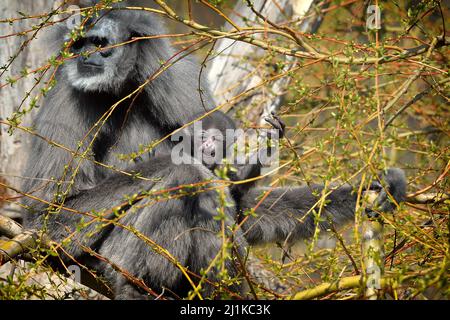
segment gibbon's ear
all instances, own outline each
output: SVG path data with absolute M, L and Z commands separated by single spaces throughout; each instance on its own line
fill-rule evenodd
M 143 11 L 123 10 L 121 13 L 126 19 L 134 21 L 128 24 L 130 33 L 134 37 L 142 37 L 149 36 L 162 35 L 167 34 L 167 32 L 164 21 L 154 13 Z

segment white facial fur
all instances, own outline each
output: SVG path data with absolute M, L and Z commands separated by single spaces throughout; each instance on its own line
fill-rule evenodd
M 65 63 L 64 68 L 68 83 L 75 88 L 82 91 L 95 92 L 117 92 L 129 76 L 135 63 L 134 50 L 128 45 L 113 47 L 111 55 L 104 60 L 104 68 L 97 73 L 92 74 L 80 73 L 78 69 L 78 59 L 72 59 Z M 108 46 L 118 44 L 127 40 L 128 35 L 124 33 L 116 22 L 110 19 L 104 18 L 95 24 L 93 28 L 87 32 L 87 37 L 107 38 L 109 42 Z

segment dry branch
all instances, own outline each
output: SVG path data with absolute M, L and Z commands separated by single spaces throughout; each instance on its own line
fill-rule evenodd
M 23 227 L 19 224 L 13 220 L 4 216 L 0 215 L 0 236 L 2 235 L 8 238 L 12 238 L 18 235 L 23 232 Z
M 16 258 L 21 255 L 28 253 L 32 250 L 38 248 L 40 244 L 48 245 L 50 242 L 48 238 L 40 233 L 33 230 L 26 230 L 19 224 L 10 218 L 0 215 L 0 235 L 9 238 L 6 240 L 0 240 L 0 266 L 11 260 Z
M 32 249 L 36 248 L 38 246 L 39 240 L 38 242 L 39 236 L 37 232 L 31 231 L 25 231 L 20 234 L 9 240 L 2 240 L 0 243 L 0 266 L 22 254 L 27 252 Z
M 360 287 L 361 283 L 361 276 L 357 275 L 359 276 L 355 276 L 343 278 L 336 282 L 330 283 L 323 283 L 311 289 L 305 290 L 297 293 L 290 299 L 295 300 L 308 300 L 320 297 L 334 292 L 355 288 Z
M 425 194 L 421 194 L 410 196 L 407 197 L 407 202 L 415 204 L 437 204 L 443 202 L 447 200 L 450 200 L 450 196 L 449 194 L 441 193 L 427 193 Z

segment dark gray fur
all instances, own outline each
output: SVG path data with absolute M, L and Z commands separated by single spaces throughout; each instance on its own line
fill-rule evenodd
M 107 210 L 122 203 L 125 195 L 130 195 L 214 179 L 213 173 L 202 165 L 173 165 L 168 154 L 174 144 L 168 140 L 162 143 L 150 154 L 143 155 L 138 163 L 119 160 L 116 155 L 136 152 L 140 143 L 144 145 L 163 136 L 186 123 L 205 110 L 200 100 L 197 82 L 200 66 L 189 57 L 177 63 L 144 88 L 136 99 L 128 99 L 121 104 L 104 126 L 88 153 L 88 157 L 130 172 L 139 172 L 146 178 L 161 178 L 153 182 L 134 178 L 103 168 L 86 159 L 81 162 L 72 187 L 65 194 L 55 197 L 57 187 L 55 183 L 46 184 L 40 179 L 59 178 L 72 157 L 70 153 L 47 143 L 38 137 L 33 137 L 31 154 L 24 176 L 38 178 L 27 180 L 22 187 L 24 191 L 48 201 L 64 202 L 65 207 L 87 212 Z M 75 151 L 78 143 L 105 111 L 121 98 L 132 91 L 159 68 L 161 60 L 167 60 L 175 52 L 166 39 L 152 39 L 129 44 L 104 59 L 112 78 L 98 76 L 98 82 L 90 80 L 89 87 L 68 82 L 68 68 L 73 68 L 77 60 L 70 61 L 63 65 L 57 73 L 57 84 L 49 93 L 37 115 L 35 123 L 36 132 Z M 145 199 L 124 207 L 128 214 L 119 221 L 125 225 L 132 226 L 166 249 L 191 271 L 198 274 L 202 268 L 206 268 L 221 247 L 221 239 L 216 236 L 222 225 L 214 217 L 220 204 L 215 190 L 145 206 L 151 199 Z M 109 265 L 92 258 L 82 250 L 81 244 L 91 248 L 134 276 L 143 279 L 147 285 L 158 293 L 165 288 L 183 297 L 189 288 L 181 273 L 167 259 L 156 253 L 144 242 L 131 233 L 118 227 L 99 228 L 98 222 L 76 233 L 76 238 L 65 246 L 65 250 L 79 261 L 98 271 L 112 284 L 115 298 L 144 298 L 144 294 Z M 258 244 L 275 241 L 293 241 L 310 236 L 315 228 L 310 214 L 302 223 L 299 219 L 317 200 L 307 187 L 288 188 L 276 188 L 256 211 L 257 217 L 250 217 L 235 236 L 237 251 L 243 254 L 248 244 Z M 121 42 L 135 35 L 149 35 L 166 33 L 156 17 L 142 12 L 113 11 L 101 17 L 87 35 L 111 35 L 111 42 Z M 24 204 L 31 207 L 24 220 L 26 227 L 40 229 L 46 225 L 48 234 L 54 241 L 61 241 L 75 230 L 83 216 L 63 210 L 57 214 L 47 214 L 47 204 L 26 197 Z M 355 196 L 351 186 L 346 185 L 333 192 L 324 211 L 339 225 L 354 218 Z M 226 192 L 227 201 L 233 205 L 226 209 L 227 225 L 234 223 L 238 215 L 237 206 L 243 210 L 254 207 L 265 188 L 254 188 L 246 193 L 235 207 L 230 193 Z M 393 169 L 387 172 L 388 189 L 398 202 L 404 198 L 404 175 L 400 170 Z M 206 110 L 212 109 L 213 101 L 207 88 L 202 88 Z M 236 259 L 231 259 L 227 267 L 231 274 L 237 274 Z M 68 31 L 62 28 L 55 38 L 63 42 Z M 213 294 L 213 286 L 204 284 L 204 295 Z M 68 178 L 80 160 L 76 158 L 69 170 Z M 215 270 L 211 269 L 208 279 L 215 280 Z M 113 34 L 106 28 L 112 24 L 117 32 Z M 82 143 L 80 152 L 87 150 L 87 143 Z M 62 183 L 62 191 L 67 190 L 67 183 Z M 73 263 L 70 258 L 65 257 L 67 265 Z M 327 228 L 326 223 L 321 223 L 321 228 Z M 390 204 L 383 209 L 393 209 Z
M 198 160 L 205 166 L 213 172 L 220 167 L 220 163 L 209 163 L 204 159 L 210 157 L 210 153 L 212 149 L 216 151 L 221 150 L 220 156 L 217 160 L 221 161 L 226 158 L 233 166 L 235 171 L 228 171 L 228 178 L 232 181 L 241 181 L 255 178 L 261 175 L 263 165 L 259 160 L 261 154 L 272 155 L 272 146 L 268 151 L 266 146 L 260 148 L 257 152 L 250 154 L 246 164 L 236 164 L 233 160 L 233 151 L 236 141 L 226 141 L 227 130 L 233 130 L 237 129 L 235 122 L 227 115 L 220 111 L 216 111 L 200 119 L 203 131 L 214 130 L 209 134 L 203 135 L 203 132 L 195 132 L 193 125 L 189 126 L 184 134 L 183 139 L 187 139 L 191 140 L 191 148 L 185 148 L 190 150 L 190 155 Z M 246 192 L 255 186 L 256 181 L 251 181 L 245 183 L 233 184 L 230 189 L 232 196 L 238 204 Z M 265 120 L 279 131 L 278 137 L 282 138 L 284 134 L 285 125 L 279 117 L 274 114 L 274 116 Z M 195 116 L 195 118 L 203 117 L 204 112 Z M 266 137 L 271 136 L 270 132 L 267 132 Z M 234 134 L 232 138 L 237 138 Z
M 235 122 L 230 117 L 218 110 L 200 119 L 202 131 L 196 132 L 194 129 L 194 125 L 189 126 L 185 131 L 183 135 L 182 144 L 185 139 L 190 140 L 190 148 L 186 148 L 191 157 L 195 157 L 200 162 L 211 170 L 214 171 L 220 163 L 226 156 L 228 152 L 232 150 L 234 141 L 226 141 L 226 129 L 236 130 L 236 126 Z M 217 161 L 210 163 L 205 162 L 205 158 L 214 158 L 215 154 L 220 152 L 220 157 L 218 157 Z M 205 115 L 203 111 L 202 113 L 194 116 L 197 119 Z

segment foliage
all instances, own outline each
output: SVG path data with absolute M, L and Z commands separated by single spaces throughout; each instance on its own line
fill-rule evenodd
M 393 1 L 379 2 L 382 13 L 381 29 L 366 29 L 366 1 L 331 1 L 328 7 L 317 7 L 315 11 L 327 13 L 318 33 L 312 34 L 295 33 L 294 38 L 289 30 L 296 30 L 296 21 L 287 21 L 282 25 L 249 23 L 244 36 L 237 36 L 219 25 L 204 28 L 189 14 L 185 4 L 182 11 L 175 8 L 176 1 L 154 1 L 160 5 L 158 13 L 168 20 L 178 20 L 189 30 L 188 34 L 176 35 L 174 43 L 181 49 L 194 48 L 201 61 L 212 63 L 215 52 L 210 45 L 222 36 L 250 43 L 263 49 L 263 54 L 242 57 L 242 61 L 248 64 L 265 79 L 263 92 L 270 92 L 274 81 L 280 78 L 289 79 L 289 85 L 284 88 L 282 104 L 279 112 L 288 125 L 281 151 L 281 165 L 289 164 L 260 182 L 278 186 L 305 183 L 324 183 L 355 181 L 356 176 L 362 177 L 361 187 L 373 180 L 378 171 L 393 166 L 405 169 L 409 182 L 410 201 L 399 206 L 394 215 L 383 216 L 385 256 L 384 265 L 386 280 L 380 296 L 392 299 L 450 298 L 449 249 L 449 200 L 427 203 L 414 203 L 418 196 L 426 193 L 449 194 L 448 172 L 450 168 L 449 137 L 450 112 L 448 106 L 449 66 L 447 33 L 449 8 L 441 1 Z M 249 270 L 264 275 L 265 279 L 254 280 L 247 269 L 242 274 L 251 281 L 251 293 L 259 298 L 289 298 L 299 291 L 364 273 L 364 255 L 361 251 L 361 209 L 353 224 L 342 230 L 331 230 L 326 234 L 315 233 L 314 237 L 291 248 L 282 245 L 254 249 L 251 254 L 257 258 Z M 71 57 L 63 48 L 62 55 L 48 58 L 48 63 L 34 70 L 25 70 L 19 75 L 4 77 L 11 62 L 19 56 L 21 50 L 2 68 L 0 90 L 29 77 L 36 77 L 36 89 L 20 98 L 17 112 L 0 124 L 32 134 L 32 130 L 21 125 L 21 118 L 38 106 L 38 102 L 54 86 L 53 69 Z M 243 96 L 222 107 L 247 127 L 257 127 L 254 110 L 260 110 L 267 100 L 257 100 L 249 104 L 241 103 Z M 13 282 L 11 277 L 0 283 L 0 298 L 15 299 L 42 295 L 39 288 L 29 287 L 20 275 Z M 232 14 L 233 1 L 201 1 L 194 5 L 206 7 L 211 16 L 219 15 L 220 19 L 240 23 L 239 18 Z M 220 269 L 220 285 L 244 279 L 232 279 L 223 269 L 232 249 L 228 232 L 222 231 L 224 249 L 210 267 Z M 53 13 L 35 18 L 22 13 L 18 17 L 0 21 L 1 24 L 12 24 L 24 19 L 38 20 L 34 28 L 24 33 L 45 32 Z M 358 299 L 364 296 L 363 286 L 357 284 L 350 288 L 328 292 L 320 298 L 341 299 Z M 162 192 L 157 196 L 148 194 L 128 195 L 127 201 L 133 202 L 136 197 L 155 197 L 154 201 L 173 196 L 170 192 Z M 122 155 L 125 160 L 153 148 L 155 142 L 149 142 L 149 146 L 137 146 L 136 154 Z M 33 265 L 41 267 L 46 256 L 55 254 L 53 249 L 40 250 L 41 257 Z M 170 259 L 174 258 L 149 239 L 139 236 L 149 243 L 149 250 L 158 250 Z M 252 33 L 262 26 L 269 32 L 256 41 L 252 41 Z M 223 219 L 224 196 L 217 190 L 223 206 L 218 209 L 218 219 Z M 178 196 L 187 196 L 195 191 L 180 187 Z M 200 296 L 201 289 L 199 285 L 189 297 Z M 119 218 L 104 222 L 120 225 Z M 83 33 L 81 29 L 73 34 L 73 40 Z M 31 95 L 31 102 L 25 107 L 26 98 Z M 101 219 L 103 213 L 90 213 Z M 121 215 L 120 208 L 115 210 L 117 218 Z M 223 290 L 223 297 L 229 297 L 229 293 Z M 317 224 L 321 218 L 315 211 Z M 95 9 L 84 15 L 95 14 Z

